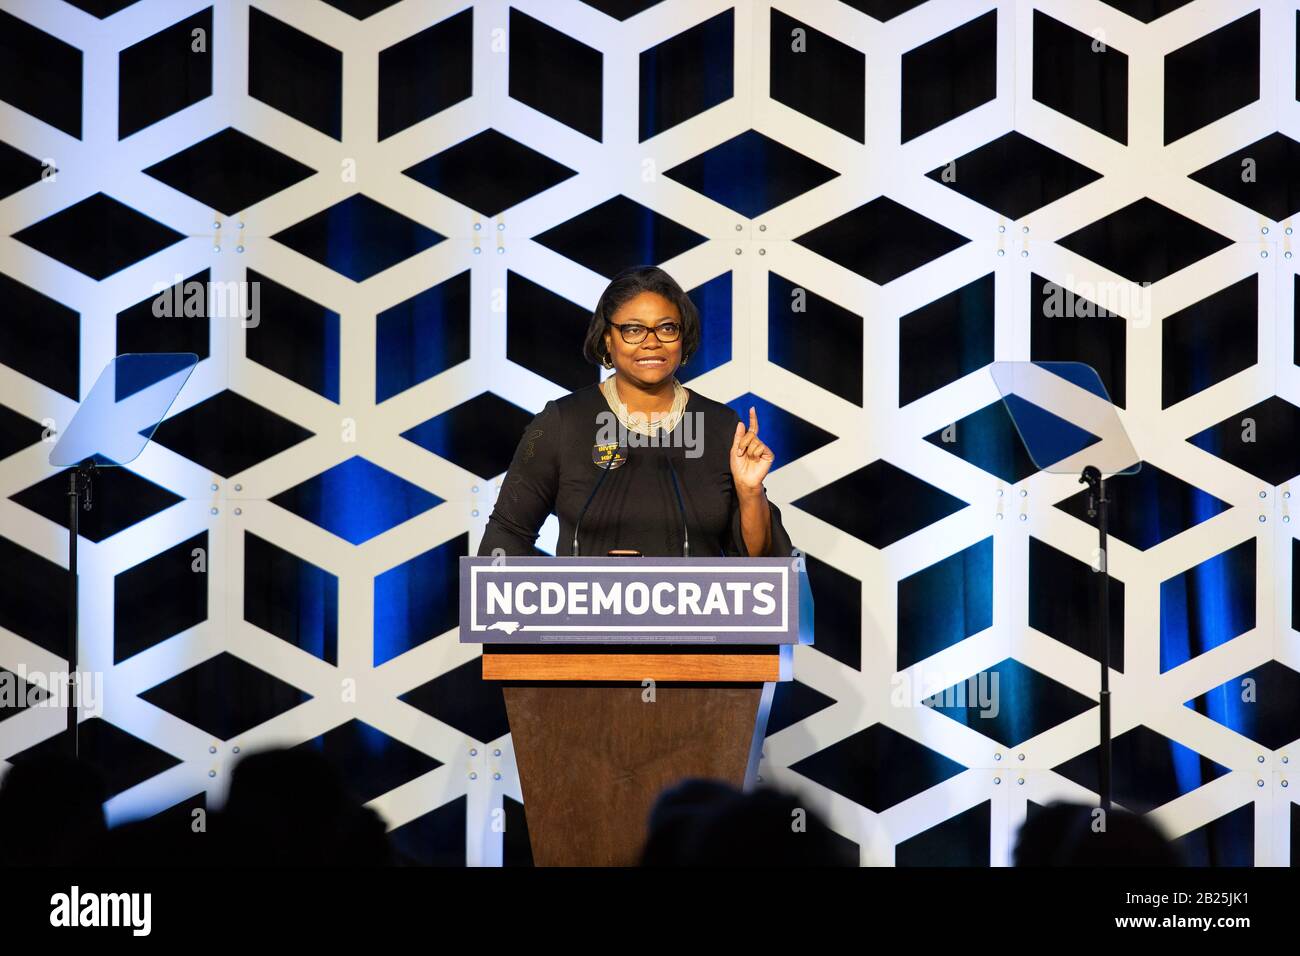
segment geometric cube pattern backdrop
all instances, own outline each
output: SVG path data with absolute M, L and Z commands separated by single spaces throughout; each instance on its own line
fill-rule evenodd
M 1300 472 L 1300 382 L 1294 214 L 1300 213 L 1300 12 L 1291 0 L 0 0 L 0 677 L 62 670 L 67 553 L 65 477 L 47 462 L 51 444 L 114 354 L 193 350 L 201 361 L 142 456 L 98 479 L 80 543 L 82 664 L 103 676 L 101 706 L 82 723 L 82 750 L 108 774 L 110 822 L 220 803 L 239 753 L 271 745 L 315 747 L 335 761 L 412 861 L 478 865 L 529 863 L 522 795 L 499 691 L 481 683 L 477 646 L 457 642 L 456 558 L 474 552 L 522 428 L 547 401 L 598 379 L 579 352 L 586 321 L 610 275 L 636 262 L 664 265 L 700 306 L 705 338 L 683 377 L 706 396 L 757 412 L 777 462 L 766 484 L 809 568 L 817 607 L 816 646 L 796 648 L 795 681 L 778 687 L 760 775 L 797 793 L 870 863 L 1006 865 L 1024 819 L 1052 799 L 1095 800 L 1098 681 L 1093 527 L 1076 477 L 1039 472 L 1020 447 L 987 367 L 995 360 L 1071 360 L 1096 366 L 1144 465 L 1112 483 L 1112 665 L 1115 801 L 1156 819 L 1197 864 L 1286 865 L 1300 858 L 1300 569 L 1291 482 Z M 0 703 L 0 770 L 56 744 L 62 710 Z M 554 518 L 538 544 L 554 552 Z

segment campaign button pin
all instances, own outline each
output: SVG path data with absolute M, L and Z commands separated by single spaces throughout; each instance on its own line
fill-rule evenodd
M 612 470 L 621 467 L 627 460 L 626 453 L 618 443 L 606 443 L 593 445 L 592 456 L 593 464 L 599 468 Z

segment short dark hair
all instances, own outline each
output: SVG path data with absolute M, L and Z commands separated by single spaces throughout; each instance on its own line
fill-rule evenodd
M 701 335 L 701 323 L 697 307 L 675 280 L 661 268 L 651 265 L 641 265 L 628 268 L 615 275 L 602 294 L 592 315 L 583 343 L 584 358 L 596 365 L 603 366 L 608 353 L 604 340 L 604 334 L 614 313 L 624 304 L 642 292 L 654 292 L 666 298 L 676 306 L 680 316 L 682 328 L 682 360 L 689 358 L 699 347 Z

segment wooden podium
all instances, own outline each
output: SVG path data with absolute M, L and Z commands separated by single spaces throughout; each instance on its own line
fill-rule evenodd
M 660 791 L 690 776 L 722 780 L 741 788 L 754 784 L 775 681 L 789 679 L 791 646 L 763 648 L 719 647 L 720 653 L 693 647 L 674 652 L 644 653 L 641 648 L 592 653 L 593 648 L 484 648 L 483 679 L 501 680 L 523 793 L 534 862 L 538 866 L 635 865 L 645 840 L 647 816 Z
M 575 616 L 507 632 L 512 641 L 492 642 L 484 637 L 481 619 L 468 629 L 464 621 L 478 610 L 466 573 L 469 561 L 483 568 L 485 559 L 462 559 L 462 639 L 483 641 L 483 679 L 501 682 L 516 757 L 534 863 L 539 866 L 632 866 L 638 862 L 652 805 L 662 790 L 688 778 L 710 778 L 749 788 L 755 781 L 776 681 L 792 679 L 793 644 L 799 642 L 801 616 L 807 638 L 811 632 L 811 601 L 804 574 L 791 575 L 778 598 L 785 622 L 781 628 L 723 627 L 722 636 L 698 633 L 718 624 L 700 623 L 708 614 L 678 613 L 663 615 L 661 642 L 647 647 L 645 636 L 583 632 L 581 645 L 562 641 Z M 509 559 L 533 562 L 531 575 L 542 580 L 557 572 L 567 575 L 567 586 L 594 567 L 626 576 L 630 571 L 649 588 L 674 586 L 674 574 L 683 580 L 699 568 L 717 570 L 722 563 L 733 583 L 754 562 L 755 579 L 790 565 L 789 559 L 563 559 Z

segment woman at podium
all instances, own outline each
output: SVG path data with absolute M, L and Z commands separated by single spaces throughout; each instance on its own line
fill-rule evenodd
M 639 554 L 645 556 L 781 556 L 794 551 L 777 507 L 767 500 L 763 482 L 773 463 L 773 452 L 759 439 L 759 423 L 751 406 L 747 425 L 733 410 L 680 385 L 675 374 L 700 345 L 701 325 L 697 308 L 672 277 L 655 266 L 637 266 L 616 275 L 599 298 L 582 347 L 587 360 L 614 372 L 605 380 L 546 403 L 524 431 L 502 485 L 479 548 L 479 556 L 538 554 L 535 543 L 544 520 L 554 512 L 560 521 L 557 555 Z

